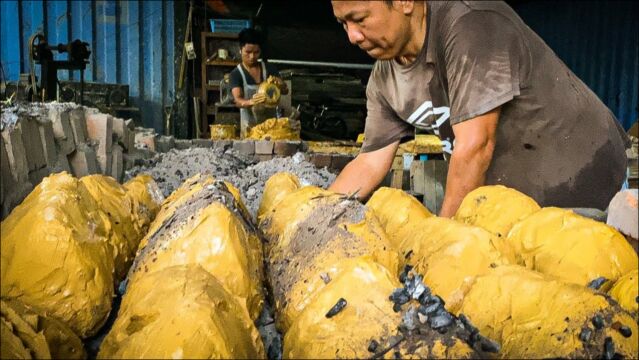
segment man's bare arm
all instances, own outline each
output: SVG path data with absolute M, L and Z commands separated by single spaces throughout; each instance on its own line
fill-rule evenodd
M 452 126 L 455 137 L 455 142 L 449 165 L 445 194 L 440 216 L 445 217 L 451 217 L 455 214 L 463 199 L 468 193 L 476 188 L 484 185 L 486 172 L 492 160 L 496 139 L 496 130 L 500 111 L 499 107 L 487 113 Z
M 235 105 L 240 108 L 248 108 L 265 101 L 265 94 L 256 94 L 250 99 L 245 99 L 243 96 L 242 88 L 236 87 L 231 90 L 234 99 Z
M 332 185 L 328 189 L 340 193 L 349 194 L 359 190 L 357 195 L 361 198 L 366 198 L 374 191 L 384 178 L 391 166 L 399 144 L 399 140 L 385 147 L 375 151 L 360 154 L 344 168 Z

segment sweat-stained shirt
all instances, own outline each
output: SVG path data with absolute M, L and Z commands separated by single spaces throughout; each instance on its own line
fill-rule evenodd
M 439 2 L 427 1 L 427 34 L 423 48 L 413 63 L 403 66 L 395 60 L 379 60 L 375 63 L 367 87 L 367 115 L 362 152 L 374 151 L 397 141 L 412 137 L 416 127 L 438 135 L 444 142 L 445 152 L 451 153 L 454 145 L 452 126 L 501 106 L 493 158 L 486 175 L 486 184 L 500 184 L 514 188 L 532 197 L 543 206 L 606 208 L 613 195 L 621 188 L 625 175 L 627 160 L 625 153 L 628 138 L 612 113 L 590 89 L 572 73 L 539 36 L 530 29 L 507 4 L 500 2 Z

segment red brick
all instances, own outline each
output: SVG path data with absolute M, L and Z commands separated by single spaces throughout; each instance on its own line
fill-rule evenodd
M 56 149 L 53 131 L 53 127 L 51 122 L 47 121 L 48 122 L 40 122 L 38 130 L 39 130 L 40 140 L 42 144 L 47 166 L 54 167 L 57 159 L 57 151 Z
M 311 153 L 310 156 L 310 162 L 314 164 L 317 168 L 322 168 L 326 167 L 327 168 L 331 166 L 331 162 L 332 158 L 330 154 L 320 153 Z
M 225 151 L 231 148 L 233 144 L 233 141 L 231 140 L 217 140 L 215 141 L 214 142 L 214 148 L 219 149 L 223 149 L 221 150 Z
M 120 140 L 125 138 L 126 136 L 125 131 L 129 130 L 126 126 L 125 121 L 124 119 L 113 117 L 112 120 L 112 131 L 116 138 Z
M 47 164 L 41 140 L 37 121 L 27 117 L 22 117 L 16 125 L 21 131 L 22 140 L 26 154 L 29 171 L 39 170 Z
M 251 155 L 255 154 L 255 141 L 251 140 L 239 140 L 233 142 L 233 149 L 244 155 Z
M 125 151 L 129 151 L 135 148 L 135 127 L 134 123 L 132 119 L 128 119 L 124 121 L 124 122 L 127 129 L 126 134 L 126 138 L 123 144 L 122 144 Z
M 27 180 L 29 171 L 25 148 L 23 144 L 20 128 L 15 127 L 13 128 L 7 128 L 2 131 L 2 135 L 7 153 L 8 161 L 11 172 L 16 183 L 20 183 Z
M 69 120 L 75 144 L 83 143 L 87 141 L 88 135 L 87 125 L 85 117 L 85 111 L 81 108 L 77 108 L 69 111 Z
M 174 148 L 175 148 L 175 138 L 172 136 L 159 136 L 159 137 L 156 141 L 156 148 L 158 152 L 167 152 Z
M 95 174 L 99 173 L 96 153 L 92 147 L 85 144 L 79 144 L 75 151 L 69 157 L 69 161 L 71 169 L 74 175 L 79 178 L 86 175 Z
M 176 139 L 175 142 L 175 148 L 179 150 L 183 150 L 191 147 L 192 145 L 192 141 L 188 139 Z
M 4 202 L 5 194 L 10 194 L 13 190 L 15 188 L 16 182 L 13 176 L 10 165 L 9 160 L 5 146 L 4 137 L 0 136 L 0 203 Z
M 274 148 L 274 142 L 265 140 L 261 140 L 259 141 L 255 141 L 255 154 L 262 155 L 269 155 L 273 154 Z
M 276 141 L 274 144 L 274 154 L 281 156 L 291 156 L 300 151 L 300 147 L 301 143 L 300 141 Z
M 156 146 L 157 134 L 151 129 L 141 128 L 137 127 L 135 131 L 134 141 L 134 145 L 144 147 L 149 150 L 155 152 L 156 150 Z
M 69 154 L 75 150 L 75 141 L 73 135 L 73 131 L 71 127 L 68 112 L 54 107 L 50 107 L 48 115 L 52 123 L 55 141 L 57 147 L 57 151 L 65 154 Z
M 87 117 L 87 125 L 88 135 L 90 139 L 98 142 L 98 147 L 96 153 L 97 160 L 102 174 L 110 175 L 111 163 L 112 133 L 112 127 L 113 125 L 111 116 L 106 114 L 92 114 Z
M 192 141 L 193 147 L 212 148 L 214 147 L 214 141 L 210 139 L 193 139 Z
M 112 153 L 112 157 L 111 176 L 117 181 L 121 183 L 123 178 L 124 171 L 124 167 L 123 150 L 121 146 L 117 144 L 113 146 Z
M 91 114 L 86 118 L 87 132 L 89 138 L 99 142 L 106 152 L 110 151 L 112 146 L 113 128 L 113 120 L 112 116 L 105 114 Z
M 273 155 L 267 154 L 255 154 L 254 156 L 255 160 L 259 161 L 259 162 L 271 160 L 273 157 Z

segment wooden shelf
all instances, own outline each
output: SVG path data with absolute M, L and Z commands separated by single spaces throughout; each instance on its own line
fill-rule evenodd
M 210 61 L 206 61 L 206 65 L 215 66 L 229 66 L 231 67 L 236 66 L 241 62 L 234 60 L 212 60 Z
M 216 59 L 208 60 L 217 49 L 222 48 L 229 50 L 232 57 L 240 57 L 237 53 L 238 45 L 238 34 L 234 33 L 220 33 L 202 32 L 201 35 L 201 86 L 200 91 L 201 115 L 200 122 L 201 136 L 208 137 L 208 123 L 215 123 L 217 115 L 218 115 L 214 104 L 220 100 L 220 79 L 240 63 L 240 60 L 224 59 Z M 211 86 L 207 81 L 212 80 L 216 83 Z

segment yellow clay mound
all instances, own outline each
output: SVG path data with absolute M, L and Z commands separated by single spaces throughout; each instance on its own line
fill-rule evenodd
M 2 223 L 1 262 L 1 280 L 2 297 L 16 299 L 35 307 L 62 321 L 74 330 L 79 336 L 84 337 L 94 334 L 104 322 L 110 310 L 113 293 L 114 277 L 113 251 L 108 241 L 108 222 L 98 205 L 80 182 L 65 172 L 46 177 Z
M 86 358 L 83 343 L 72 330 L 58 320 L 44 316 L 16 300 L 1 300 L 0 305 L 3 332 L 1 338 L 2 358 L 31 358 L 40 359 L 44 358 L 63 359 L 81 359 Z M 30 357 L 24 356 L 25 351 Z
M 113 249 L 115 272 L 116 280 L 123 279 L 132 261 L 139 243 L 150 223 L 150 218 L 140 205 L 140 199 L 134 197 L 135 192 L 128 192 L 125 187 L 117 183 L 113 178 L 100 175 L 92 175 L 83 177 L 79 180 L 96 202 L 105 217 L 109 241 Z
M 533 213 L 539 210 L 540 206 L 530 197 L 514 189 L 499 185 L 483 186 L 476 189 L 467 194 L 455 215 L 455 219 L 464 223 L 481 227 L 489 231 L 499 237 L 506 237 L 513 225 Z
M 161 359 L 174 358 L 244 358 L 248 359 L 265 358 L 263 346 L 258 332 L 249 316 L 235 298 L 225 290 L 221 283 L 199 266 L 191 265 L 168 267 L 152 274 L 147 274 L 128 287 L 114 325 L 102 344 L 98 357 L 103 359 L 118 358 L 126 359 L 137 358 Z
M 144 278 L 147 274 L 176 265 L 200 265 L 222 283 L 226 290 L 235 296 L 255 320 L 258 317 L 263 303 L 262 286 L 262 254 L 261 243 L 239 202 L 239 192 L 226 183 L 216 181 L 210 177 L 197 177 L 187 181 L 168 198 L 146 236 L 129 273 L 129 286 L 134 286 L 139 278 Z
M 507 240 L 514 250 L 518 258 L 518 263 L 523 264 L 527 267 L 542 273 L 555 276 L 565 281 L 585 286 L 591 281 L 597 278 L 602 277 L 615 281 L 628 272 L 638 268 L 639 264 L 637 256 L 631 246 L 619 232 L 603 223 L 580 216 L 571 211 L 552 207 L 548 207 L 540 210 L 514 225 L 508 236 Z
M 359 203 L 344 196 L 311 186 L 305 187 L 295 190 L 297 179 L 291 175 L 276 174 L 267 183 L 263 197 L 267 202 L 275 198 L 280 199 L 261 219 L 260 226 L 267 240 L 268 266 L 278 318 L 278 326 L 283 330 L 287 330 L 298 315 L 323 287 L 322 276 L 334 276 L 346 266 L 349 260 L 366 255 L 393 274 L 397 274 L 399 265 L 398 255 L 389 244 L 383 230 L 372 213 Z
M 639 270 L 636 269 L 629 272 L 617 280 L 609 291 L 608 294 L 619 303 L 620 306 L 637 318 L 639 309 L 637 300 L 639 297 Z
M 494 247 L 495 236 L 481 228 L 463 224 L 451 219 L 436 217 L 430 217 L 416 224 L 414 235 L 405 239 L 400 245 L 400 251 L 417 272 L 424 275 L 424 282 L 438 295 L 445 301 L 447 310 L 457 313 L 465 294 L 477 276 L 487 273 L 490 269 L 509 262 Z
M 418 228 L 422 220 L 426 219 L 434 215 L 427 209 L 416 199 L 402 190 L 387 187 L 383 187 L 375 191 L 375 192 L 368 201 L 366 205 L 374 212 L 388 236 L 390 241 L 395 248 L 399 249 L 401 243 L 405 238 L 410 237 L 419 232 Z
M 288 194 L 300 188 L 301 186 L 297 177 L 293 174 L 286 172 L 278 173 L 269 178 L 265 184 L 265 188 L 269 190 L 263 194 L 258 211 L 258 220 L 262 218 L 265 214 L 275 206 Z
M 161 191 L 151 176 L 144 174 L 140 174 L 123 184 L 126 191 L 132 198 L 138 200 L 133 202 L 133 213 L 137 215 L 138 226 L 144 234 L 148 229 L 149 224 L 151 223 L 157 214 L 164 199 Z
M 284 358 L 365 358 L 371 355 L 367 350 L 369 340 L 382 334 L 393 332 L 400 320 L 400 314 L 393 312 L 393 304 L 387 297 L 400 284 L 388 270 L 373 261 L 361 258 L 349 262 L 348 267 L 331 280 L 301 312 L 284 338 Z M 346 301 L 346 305 L 341 312 L 330 318 L 326 318 L 326 314 L 337 302 L 341 297 Z
M 606 337 L 610 337 L 614 343 L 615 351 L 626 357 L 634 357 L 637 353 L 638 336 L 636 322 L 618 307 L 613 307 L 605 298 L 582 286 L 567 284 L 561 281 L 516 265 L 496 267 L 487 274 L 477 277 L 466 296 L 460 311 L 465 314 L 483 335 L 501 342 L 502 349 L 498 356 L 502 358 L 543 358 L 548 357 L 571 358 L 591 358 L 602 354 Z M 615 322 L 628 327 L 633 333 L 628 339 L 622 335 L 620 331 L 613 329 Z M 596 315 L 601 316 L 602 330 L 595 329 L 591 320 Z M 585 346 L 580 337 L 584 328 L 588 328 L 591 333 Z

